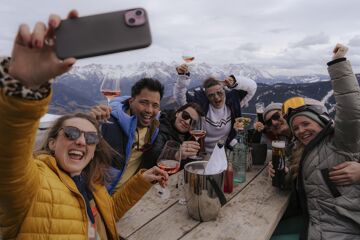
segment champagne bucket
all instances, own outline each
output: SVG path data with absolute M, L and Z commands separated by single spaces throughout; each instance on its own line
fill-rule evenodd
M 207 161 L 197 161 L 186 164 L 184 168 L 184 186 L 185 194 L 187 205 L 187 209 L 190 216 L 196 220 L 201 221 L 207 221 L 214 220 L 217 218 L 220 208 L 227 202 L 222 190 L 223 188 L 224 172 L 216 173 L 218 174 L 206 175 L 204 174 Z

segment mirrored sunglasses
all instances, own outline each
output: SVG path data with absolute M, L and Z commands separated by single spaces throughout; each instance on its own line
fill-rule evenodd
M 64 135 L 68 140 L 72 140 L 72 141 L 76 140 L 80 137 L 83 132 L 86 144 L 91 145 L 93 145 L 99 143 L 99 135 L 95 132 L 86 132 L 81 130 L 76 127 L 70 126 L 67 126 L 63 127 L 58 131 L 63 130 L 64 134 Z
M 272 121 L 280 121 L 278 120 L 282 117 L 281 116 L 280 112 L 275 112 L 269 119 L 265 121 L 265 125 L 268 127 L 271 127 L 272 125 Z
M 215 98 L 216 95 L 220 97 L 223 97 L 224 95 L 224 90 L 222 89 L 220 90 L 219 90 L 216 92 L 208 94 L 207 95 L 208 98 L 211 99 Z

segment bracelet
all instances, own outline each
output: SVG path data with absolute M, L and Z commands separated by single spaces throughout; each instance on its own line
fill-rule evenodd
M 13 78 L 8 74 L 10 61 L 11 60 L 10 56 L 5 58 L 0 58 L 0 85 L 1 91 L 4 91 L 4 94 L 8 96 L 19 97 L 24 99 L 33 100 L 40 100 L 48 97 L 51 91 L 51 85 L 54 79 L 52 79 L 47 82 L 43 84 L 37 89 L 31 89 L 24 86 L 20 81 Z

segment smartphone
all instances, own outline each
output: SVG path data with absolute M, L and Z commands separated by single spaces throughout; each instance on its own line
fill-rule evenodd
M 145 9 L 141 8 L 137 8 L 119 11 L 70 19 L 63 20 L 55 32 L 56 52 L 58 58 L 63 59 L 70 57 L 79 59 L 135 49 L 144 48 L 150 45 L 152 41 L 149 23 Z

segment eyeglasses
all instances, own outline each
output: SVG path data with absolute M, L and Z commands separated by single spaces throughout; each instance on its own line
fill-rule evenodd
M 72 141 L 76 140 L 80 137 L 83 132 L 86 144 L 91 145 L 93 145 L 99 143 L 99 135 L 95 132 L 86 132 L 81 130 L 76 127 L 70 126 L 61 127 L 59 131 L 62 130 L 64 131 L 64 135 L 68 140 L 72 140 Z
M 219 91 L 213 93 L 207 94 L 207 97 L 210 99 L 214 99 L 216 95 L 220 97 L 223 97 L 224 95 L 224 91 L 222 88 L 221 90 L 217 90 Z
M 186 120 L 190 119 L 190 122 L 194 121 L 193 120 L 191 116 L 187 111 L 183 110 L 181 114 L 181 118 L 186 121 Z
M 281 119 L 281 114 L 279 112 L 275 112 L 269 119 L 265 121 L 265 125 L 268 127 L 271 127 L 272 125 L 272 121 L 279 121 L 280 117 Z

